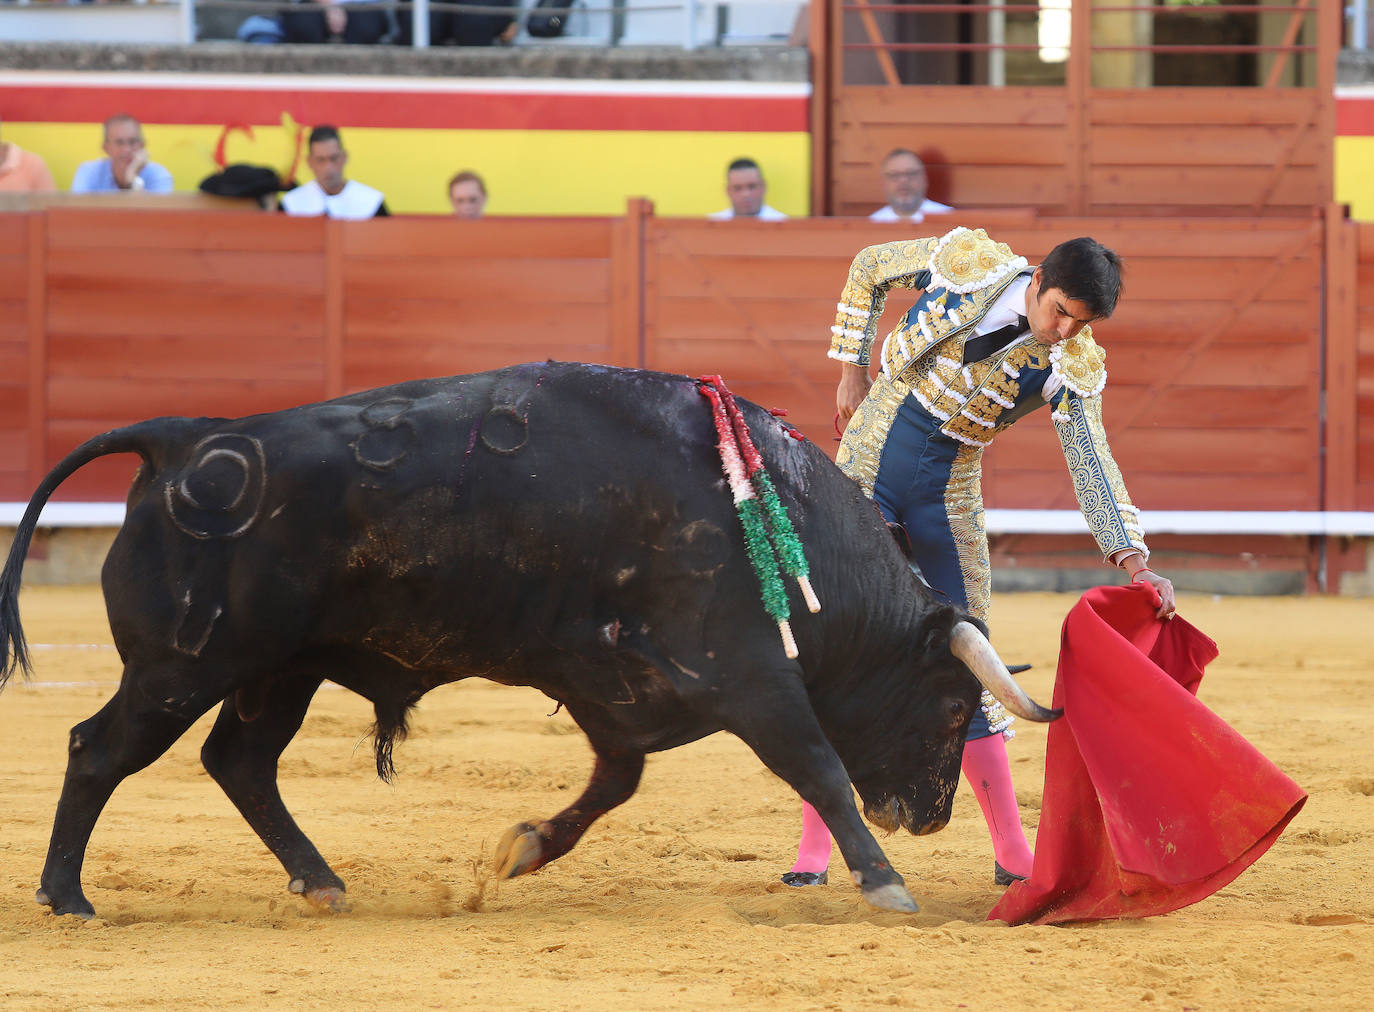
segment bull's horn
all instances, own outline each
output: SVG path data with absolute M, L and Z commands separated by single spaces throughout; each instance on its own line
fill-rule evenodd
M 958 622 L 950 634 L 950 652 L 965 663 L 984 687 L 1009 711 L 1015 715 L 1034 722 L 1050 722 L 1062 716 L 1063 710 L 1044 708 L 1029 697 L 1016 681 L 990 643 L 977 627 L 967 622 Z

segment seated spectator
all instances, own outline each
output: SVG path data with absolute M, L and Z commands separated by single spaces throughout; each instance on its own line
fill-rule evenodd
M 281 29 L 287 43 L 309 44 L 331 42 L 341 42 L 355 44 L 373 44 L 384 41 L 391 41 L 395 34 L 395 22 L 389 10 L 363 0 L 297 0 L 295 9 L 284 11 L 280 17 Z
M 751 218 L 767 221 L 785 220 L 787 215 L 765 204 L 766 184 L 757 162 L 750 158 L 742 157 L 731 162 L 727 169 L 725 192 L 731 206 L 724 210 L 707 215 L 710 220 L 728 220 L 738 218 Z
M 139 121 L 129 114 L 116 114 L 103 124 L 103 149 L 108 157 L 86 162 L 79 166 L 74 176 L 71 193 L 111 192 L 122 190 L 146 191 L 152 193 L 170 193 L 174 187 L 172 175 L 167 169 L 149 160 Z
M 313 129 L 308 140 L 307 164 L 315 176 L 314 180 L 288 191 L 281 199 L 281 209 L 291 216 L 325 216 L 338 219 L 357 220 L 390 215 L 381 192 L 364 184 L 347 179 L 344 174 L 348 156 L 336 127 L 321 124 Z
M 54 192 L 56 188 L 53 178 L 41 156 L 20 148 L 17 144 L 0 139 L 0 192 Z
M 482 217 L 487 200 L 487 192 L 482 178 L 476 173 L 469 170 L 464 170 L 455 174 L 449 181 L 449 197 L 454 216 L 462 219 L 475 220 Z
M 429 36 L 431 45 L 486 46 L 512 43 L 520 26 L 516 18 L 518 0 L 453 0 L 460 4 L 482 7 L 510 7 L 513 13 L 469 13 L 453 10 L 431 10 L 429 17 Z M 399 12 L 402 44 L 409 44 L 411 40 L 411 12 Z
M 927 198 L 928 176 L 923 162 L 915 153 L 907 149 L 898 148 L 890 152 L 881 163 L 884 193 L 890 203 L 869 215 L 871 221 L 882 222 L 906 221 L 921 222 L 926 214 L 953 211 L 952 207 Z

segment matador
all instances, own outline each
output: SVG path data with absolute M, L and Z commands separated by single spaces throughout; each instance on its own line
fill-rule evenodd
M 1112 315 L 1121 290 L 1121 259 L 1091 237 L 1061 242 L 1036 268 L 983 231 L 959 227 L 942 236 L 868 246 L 854 258 L 838 307 L 828 356 L 842 363 L 837 396 L 838 417 L 847 423 L 836 460 L 908 542 L 910 558 L 932 589 L 985 623 L 989 611 L 990 571 L 981 488 L 982 452 L 998 434 L 1035 409 L 1049 406 L 1081 510 L 1106 562 L 1123 568 L 1134 582 L 1150 582 L 1159 596 L 1158 618 L 1172 618 L 1175 606 L 1172 583 L 1150 570 L 1143 528 L 1105 438 L 1101 401 L 1106 380 L 1105 353 L 1094 341 L 1089 323 Z M 1003 738 L 1013 735 L 1010 716 L 986 693 L 967 734 L 961 768 L 979 800 L 994 844 L 994 879 L 1000 886 L 1030 875 L 1033 856 L 1022 829 Z M 797 862 L 782 880 L 798 886 L 825 883 L 831 840 L 819 815 L 803 802 L 803 831 Z M 877 378 L 870 378 L 876 327 L 892 287 L 919 290 L 918 299 L 879 348 Z

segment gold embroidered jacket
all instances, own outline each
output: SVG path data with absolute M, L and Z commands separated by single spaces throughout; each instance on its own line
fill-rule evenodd
M 863 249 L 855 258 L 838 307 L 829 358 L 868 366 L 876 329 L 889 290 L 894 287 L 922 289 L 921 296 L 885 341 L 880 352 L 884 388 L 903 397 L 909 392 L 939 422 L 941 434 L 979 450 L 1026 413 L 1049 404 L 1081 510 L 1105 558 L 1130 547 L 1149 557 L 1138 515 L 1109 448 L 1102 420 L 1101 394 L 1106 382 L 1105 353 L 1094 341 L 1089 327 L 1053 348 L 1041 345 L 1030 336 L 978 362 L 963 363 L 963 344 L 1002 293 L 1027 266 L 1027 261 L 979 230 L 956 228 L 945 236 L 893 242 Z M 871 468 L 875 472 L 880 445 L 872 447 Z M 886 437 L 886 424 L 873 434 L 880 444 Z

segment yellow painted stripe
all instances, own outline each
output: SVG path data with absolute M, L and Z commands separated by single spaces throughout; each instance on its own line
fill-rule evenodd
M 725 207 L 724 167 L 737 156 L 749 156 L 761 163 L 768 183 L 767 203 L 792 216 L 808 215 L 810 192 L 810 138 L 806 132 L 755 132 L 471 130 L 352 128 L 343 133 L 350 156 L 348 176 L 382 190 L 393 213 L 448 213 L 446 182 L 457 169 L 471 168 L 485 177 L 490 195 L 487 213 L 514 215 L 618 215 L 630 196 L 652 198 L 657 214 L 698 217 Z M 5 138 L 44 156 L 60 188 L 67 188 L 79 163 L 102 156 L 100 125 L 53 123 L 5 123 Z M 172 171 L 178 190 L 190 191 L 216 169 L 213 156 L 222 128 L 215 126 L 144 124 L 149 156 Z M 226 141 L 226 161 L 268 165 L 283 171 L 291 164 L 293 132 L 281 124 L 255 125 L 253 141 L 235 133 Z

